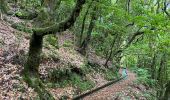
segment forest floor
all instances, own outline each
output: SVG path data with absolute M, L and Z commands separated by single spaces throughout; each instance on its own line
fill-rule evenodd
M 10 27 L 10 26 L 11 25 L 4 21 L 0 21 L 0 100 L 15 100 L 19 99 L 30 100 L 31 98 L 35 99 L 37 95 L 32 88 L 28 87 L 26 83 L 23 80 L 21 74 L 24 64 L 24 55 L 26 55 L 28 51 L 28 50 L 30 35 L 26 33 L 18 31 Z M 84 98 L 86 100 L 126 100 L 123 98 L 131 98 L 127 100 L 148 100 L 144 97 L 145 91 L 151 91 L 143 85 L 138 85 L 133 82 L 137 79 L 136 78 L 135 74 L 129 71 L 128 72 L 128 78 L 110 86 L 103 89 L 95 93 Z M 68 65 L 68 64 L 72 64 L 72 66 L 81 67 L 84 63 L 86 59 L 76 51 L 72 48 L 67 48 L 60 46 L 62 47 L 56 50 L 55 49 L 49 50 L 49 48 L 43 48 L 44 55 L 52 55 L 55 51 L 58 55 L 59 60 L 49 59 L 50 58 L 43 60 L 42 61 L 39 71 L 40 69 L 41 79 L 49 77 L 47 76 L 48 72 L 46 71 L 51 70 L 60 67 L 64 67 Z M 70 97 L 68 98 L 73 98 L 74 93 L 75 89 L 71 86 L 66 86 L 68 87 L 60 88 L 48 88 L 49 91 L 53 94 L 56 99 L 59 99 L 61 96 L 66 95 Z M 108 82 L 103 76 L 98 73 L 92 73 L 94 74 L 85 75 L 96 84 L 94 88 L 98 87 Z M 64 45 L 64 41 L 67 39 L 73 41 L 75 36 L 71 35 L 66 35 L 63 33 L 58 36 L 59 38 L 59 44 Z M 94 60 L 95 58 L 96 62 L 98 62 L 103 63 L 105 59 L 101 59 L 95 55 L 91 55 L 91 59 Z

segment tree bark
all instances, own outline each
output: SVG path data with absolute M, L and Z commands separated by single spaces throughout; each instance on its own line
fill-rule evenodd
M 110 50 L 109 57 L 107 58 L 104 66 L 108 67 L 106 66 L 108 66 L 108 62 L 112 56 L 114 44 L 115 44 L 117 36 L 119 35 L 117 33 L 113 41 L 112 42 Z
M 53 96 L 46 90 L 45 91 L 45 87 L 41 81 L 39 77 L 38 68 L 39 70 L 40 60 L 41 59 L 40 55 L 42 51 L 43 40 L 43 36 L 35 34 L 36 33 L 33 33 L 31 38 L 30 43 L 29 51 L 27 61 L 24 67 L 23 73 L 24 77 L 23 77 L 26 82 L 28 85 L 29 86 L 35 89 L 35 90 L 38 94 L 41 100 L 54 100 Z
M 156 12 L 158 15 L 160 8 L 160 0 L 157 0 L 157 7 Z
M 155 67 L 156 59 L 156 53 L 154 53 L 154 55 L 152 59 L 151 65 L 150 69 L 151 67 L 151 78 L 154 79 L 155 79 L 155 73 L 156 75 L 155 69 L 156 71 Z
M 40 63 L 40 55 L 42 51 L 43 36 L 50 34 L 54 34 L 54 33 L 63 31 L 71 27 L 74 23 L 76 19 L 76 17 L 78 17 L 83 4 L 85 3 L 85 0 L 77 0 L 77 3 L 73 11 L 70 16 L 71 17 L 69 17 L 64 21 L 49 27 L 43 28 L 34 29 L 33 32 L 33 33 L 32 37 L 30 41 L 30 45 L 28 54 L 28 58 L 25 66 L 24 71 L 29 72 L 30 72 L 37 75 L 38 74 L 38 70 Z
M 81 45 L 80 50 L 79 50 L 82 55 L 86 55 L 86 53 L 88 46 L 89 43 L 91 38 L 91 34 L 93 29 L 95 25 L 95 22 L 97 18 L 96 13 L 97 8 L 95 5 L 94 10 L 94 11 L 91 17 L 91 19 L 87 33 L 87 36 L 83 41 Z
M 80 53 L 84 55 L 86 55 L 87 48 L 91 38 L 91 33 L 94 27 L 94 19 L 92 18 L 90 22 L 89 29 L 88 30 L 86 40 L 85 38 L 81 46 Z
M 85 2 L 85 0 L 77 0 L 76 6 L 75 7 L 72 13 L 71 14 L 66 20 L 51 26 L 44 28 L 36 28 L 32 30 L 33 32 L 32 37 L 30 41 L 30 45 L 28 54 L 28 58 L 26 63 L 25 66 L 24 71 L 32 73 L 38 75 L 38 70 L 40 63 L 40 55 L 42 51 L 43 37 L 44 36 L 50 34 L 56 34 L 54 33 L 64 31 L 72 26 L 76 20 L 76 19 L 79 15 L 80 11 L 81 10 L 83 5 Z M 2 1 L 4 0 L 0 0 Z
M 38 71 L 40 63 L 42 49 L 43 41 L 43 37 L 46 35 L 51 34 L 55 34 L 56 32 L 60 32 L 64 31 L 72 26 L 76 20 L 76 19 L 79 15 L 80 11 L 81 10 L 83 5 L 85 2 L 85 0 L 77 0 L 76 6 L 71 14 L 66 20 L 48 27 L 44 28 L 39 28 L 33 29 L 33 33 L 30 41 L 30 45 L 28 55 L 27 61 L 24 67 L 23 73 L 24 75 L 24 79 L 28 84 L 30 86 L 34 88 L 36 92 L 38 92 L 39 95 L 41 100 L 54 100 L 53 96 L 47 91 L 46 91 L 44 86 L 39 78 L 39 74 Z
M 131 0 L 127 0 L 127 11 L 129 14 L 130 10 L 130 4 Z
M 40 63 L 40 57 L 41 59 L 40 55 L 42 51 L 43 37 L 42 35 L 38 35 L 34 33 L 33 33 L 30 41 L 30 45 L 28 55 L 27 61 L 24 69 L 24 72 L 26 72 L 26 74 L 34 75 L 38 76 L 38 71 Z
M 165 93 L 164 98 L 163 100 L 169 100 L 170 98 L 170 80 L 166 85 L 166 89 Z
M 87 16 L 89 12 L 89 10 L 91 6 L 93 1 L 89 4 L 89 5 L 87 9 L 83 18 L 83 21 L 81 29 L 80 37 L 79 44 L 80 42 L 79 46 L 81 46 L 82 42 L 83 34 L 85 25 L 85 21 Z

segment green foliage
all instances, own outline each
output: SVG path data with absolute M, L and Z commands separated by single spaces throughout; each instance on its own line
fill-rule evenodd
M 153 79 L 151 79 L 151 76 L 147 69 L 137 68 L 132 68 L 133 70 L 138 76 L 137 79 L 138 77 L 137 81 L 138 83 L 143 84 L 147 86 L 154 87 L 156 85 L 156 81 Z
M 27 26 L 26 23 L 20 22 L 21 23 L 16 23 L 12 24 L 12 27 L 21 31 L 28 33 L 32 33 L 32 29 L 24 27 Z
M 88 32 L 88 26 L 91 19 L 91 15 L 95 12 L 92 9 L 95 3 L 98 9 L 96 12 L 98 18 L 97 19 L 94 26 L 95 26 L 91 35 L 91 46 L 89 46 L 90 50 L 95 50 L 97 55 L 107 59 L 110 52 L 113 51 L 109 60 L 116 64 L 120 65 L 122 63 L 128 67 L 133 69 L 137 73 L 138 77 L 138 82 L 149 86 L 154 86 L 156 82 L 155 79 L 163 83 L 170 79 L 170 64 L 169 60 L 170 56 L 170 38 L 170 22 L 169 17 L 162 8 L 164 8 L 163 0 L 157 0 L 157 4 L 154 0 L 150 0 L 147 2 L 144 0 L 130 0 L 129 10 L 128 12 L 127 5 L 127 0 L 99 0 L 100 2 L 96 3 L 96 1 L 93 2 L 85 21 L 85 28 L 84 33 Z M 30 0 L 28 3 L 28 0 L 21 0 L 21 9 L 16 12 L 16 16 L 21 17 L 27 17 L 31 15 L 27 10 L 38 8 L 34 10 L 37 11 L 39 15 L 34 21 L 35 26 L 42 27 L 47 27 L 65 19 L 71 14 L 70 9 L 72 9 L 75 4 L 75 0 L 61 0 L 61 4 L 57 5 L 57 9 L 53 9 L 52 14 L 49 12 L 50 8 L 46 7 L 41 7 L 41 0 Z M 48 83 L 49 87 L 58 86 L 63 87 L 69 85 L 71 85 L 83 91 L 92 87 L 94 85 L 88 80 L 84 79 L 84 77 L 74 73 L 69 69 L 64 69 L 60 70 L 54 70 L 49 73 L 50 80 L 54 83 Z M 116 72 L 111 69 L 102 69 L 100 65 L 94 64 L 88 64 L 83 67 L 83 73 L 89 73 L 94 71 L 94 70 L 98 73 L 102 73 L 107 80 L 111 80 L 120 76 Z M 86 11 L 83 9 L 81 14 L 76 23 L 74 28 L 75 32 L 79 38 L 81 32 L 82 20 Z M 46 36 L 46 47 L 53 47 L 58 48 L 57 38 L 53 35 Z M 19 30 L 27 32 L 32 34 L 32 30 L 25 28 L 26 23 L 18 23 L 11 25 Z M 65 47 L 73 47 L 75 44 L 68 40 L 66 40 L 63 45 Z M 89 7 L 88 6 L 91 0 L 87 0 L 85 7 Z M 161 80 L 158 80 L 159 70 L 161 73 Z M 49 58 L 55 58 L 53 51 Z M 123 50 L 116 54 L 115 54 L 117 50 Z M 136 34 L 141 31 L 144 34 Z M 83 34 L 83 38 L 85 38 L 87 34 Z M 154 79 L 150 76 L 154 73 Z M 1 7 L 3 10 L 3 4 Z M 139 69 L 135 66 L 140 67 Z M 161 55 L 166 55 L 165 57 Z M 163 82 L 162 80 L 167 80 Z M 169 10 L 166 11 L 169 13 Z M 134 39 L 131 41 L 129 40 Z
M 63 81 L 64 78 L 64 80 L 67 79 L 71 74 L 71 70 L 69 69 L 58 69 L 60 70 L 55 69 L 49 72 L 49 74 L 50 80 L 55 82 L 62 81 Z
M 72 47 L 73 45 L 72 41 L 66 40 L 63 45 L 65 47 Z
M 105 79 L 111 81 L 109 80 L 113 80 L 119 77 L 119 73 L 112 70 L 113 69 L 109 69 L 105 71 L 104 74 Z
M 94 83 L 88 80 L 82 80 L 82 78 L 76 74 L 73 74 L 71 78 L 71 82 L 73 85 L 73 86 L 77 87 L 80 91 L 84 91 L 88 89 L 92 89 L 90 88 L 94 87 Z
M 24 15 L 21 11 L 17 11 L 16 14 L 17 16 L 21 16 Z
M 49 76 L 52 82 L 53 83 L 50 83 L 46 84 L 50 87 L 57 87 L 55 86 L 60 87 L 71 86 L 69 85 L 73 86 L 81 91 L 84 91 L 93 87 L 94 85 L 94 83 L 89 80 L 84 79 L 85 77 L 79 75 L 73 72 L 72 73 L 70 69 L 63 69 L 59 70 L 53 70 L 53 71 L 49 73 Z
M 48 43 L 56 48 L 60 48 L 58 46 L 58 38 L 54 35 L 48 35 L 46 39 L 47 42 L 48 40 Z

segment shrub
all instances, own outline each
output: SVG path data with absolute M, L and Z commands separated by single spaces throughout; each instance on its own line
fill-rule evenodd
M 47 42 L 48 40 L 48 43 L 56 48 L 60 48 L 58 46 L 58 38 L 54 35 L 48 35 L 46 39 Z
M 147 86 L 150 86 L 151 87 L 155 85 L 156 81 L 157 80 L 151 79 L 151 75 L 149 73 L 147 69 L 139 68 L 135 68 L 132 70 L 136 73 L 137 73 L 138 76 L 137 81 L 139 83 L 141 83 Z
M 69 47 L 73 46 L 73 45 L 72 41 L 66 40 L 63 45 L 65 47 Z
M 119 74 L 118 76 L 118 72 L 116 72 L 110 69 L 109 69 L 104 72 L 104 76 L 106 80 L 114 80 L 114 79 L 118 78 Z
M 86 78 L 82 76 L 73 72 L 72 73 L 70 69 L 57 69 L 59 70 L 54 70 L 49 73 L 50 80 L 54 83 L 48 83 L 47 85 L 50 87 L 58 86 L 59 87 L 63 87 L 68 86 L 70 85 L 75 87 L 81 91 L 84 91 L 93 87 L 94 85 L 94 83 L 92 81 L 84 79 L 82 78 Z

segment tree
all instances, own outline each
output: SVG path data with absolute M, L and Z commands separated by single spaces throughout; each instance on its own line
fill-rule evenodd
M 0 18 L 2 21 L 2 13 L 7 13 L 8 9 L 9 9 L 8 6 L 7 2 L 4 0 L 0 0 Z
M 97 11 L 97 7 L 95 4 L 95 6 L 92 13 L 90 23 L 88 29 L 86 38 L 84 39 L 80 47 L 80 53 L 84 55 L 86 55 L 87 49 L 91 38 L 91 34 L 95 25 L 95 21 L 97 20 L 97 13 L 96 9 Z M 81 34 L 83 34 L 82 32 Z
M 78 17 L 83 5 L 84 3 L 85 5 L 85 0 L 77 0 L 76 4 L 70 16 L 64 20 L 58 23 L 57 22 L 54 24 L 50 26 L 43 28 L 36 28 L 32 29 L 33 33 L 31 37 L 29 49 L 27 61 L 26 61 L 23 72 L 25 79 L 25 80 L 28 84 L 30 86 L 36 89 L 34 90 L 37 91 L 39 94 L 41 99 L 44 99 L 45 95 L 44 94 L 45 90 L 43 89 L 43 85 L 39 78 L 38 68 L 39 69 L 41 55 L 43 42 L 43 37 L 50 34 L 56 34 L 58 32 L 62 32 L 69 28 L 73 25 L 76 20 L 77 16 Z M 51 97 L 50 95 L 49 97 Z

